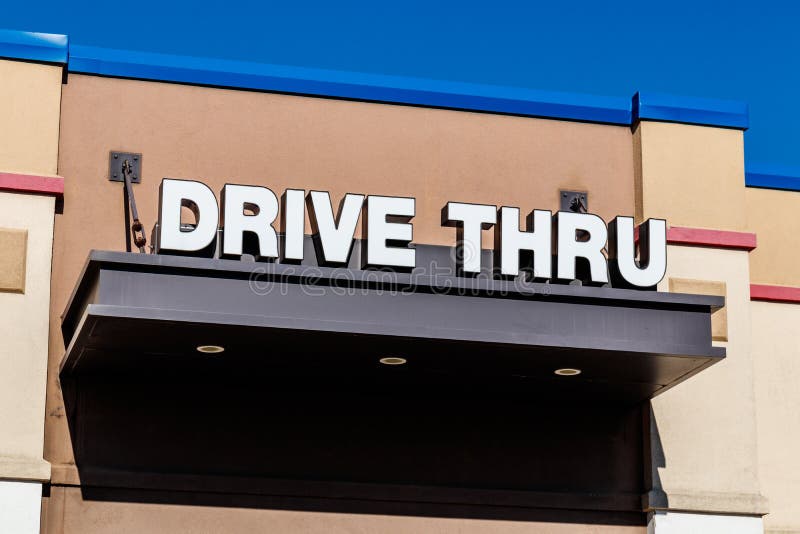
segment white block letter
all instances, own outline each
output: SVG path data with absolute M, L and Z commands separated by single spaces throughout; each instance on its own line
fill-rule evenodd
M 222 191 L 223 213 L 222 221 L 223 229 L 223 255 L 238 257 L 243 254 L 243 238 L 245 232 L 250 232 L 258 236 L 259 250 L 258 256 L 262 258 L 274 258 L 278 256 L 277 233 L 272 225 L 278 214 L 278 201 L 274 193 L 265 187 L 226 184 Z M 253 214 L 245 214 L 245 210 L 253 211 Z
M 651 287 L 657 285 L 665 275 L 666 269 L 666 221 L 659 219 L 649 219 L 639 227 L 639 239 L 640 261 L 636 261 L 635 256 L 636 246 L 634 236 L 634 219 L 630 217 L 617 216 L 609 225 L 609 236 L 608 251 L 611 270 L 616 282 L 626 283 L 638 287 Z
M 365 219 L 364 243 L 365 249 L 363 267 L 376 267 L 385 266 L 411 269 L 415 267 L 415 250 L 406 246 L 413 240 L 413 228 L 409 221 L 415 216 L 415 198 L 376 196 L 367 196 Z
M 442 210 L 442 226 L 457 227 L 457 247 L 459 247 L 459 263 L 458 267 L 462 273 L 473 274 L 481 272 L 481 232 L 492 227 L 496 223 L 497 211 L 495 206 L 452 202 L 448 202 Z
M 302 261 L 304 254 L 303 243 L 304 239 L 305 219 L 305 193 L 303 190 L 287 189 L 282 196 L 282 220 L 283 242 L 282 259 L 285 261 Z
M 195 252 L 204 250 L 212 244 L 216 237 L 219 215 L 217 202 L 213 191 L 201 182 L 163 178 L 159 192 L 159 225 L 158 252 Z M 181 230 L 181 207 L 187 207 L 193 211 L 197 225 L 191 230 Z
M 364 196 L 357 194 L 347 194 L 340 203 L 338 215 L 334 218 L 329 192 L 311 191 L 306 198 L 309 209 L 309 217 L 317 246 L 317 252 L 322 256 L 317 259 L 321 265 L 330 264 L 346 265 L 348 262 L 357 223 L 364 200 Z
M 605 257 L 602 252 L 606 245 L 607 231 L 604 221 L 596 215 L 583 213 L 558 212 L 555 217 L 557 236 L 557 278 L 564 280 L 576 280 L 576 258 L 584 258 L 589 262 L 590 270 L 590 282 L 597 283 L 608 283 L 608 271 Z M 587 231 L 589 235 L 585 241 L 577 241 L 577 231 Z
M 527 218 L 527 231 L 519 231 L 519 209 L 514 207 L 502 207 L 500 211 L 500 220 L 495 241 L 496 253 L 496 258 L 499 262 L 500 274 L 504 276 L 517 276 L 519 272 L 521 251 L 529 251 L 533 253 L 533 279 L 550 279 L 552 268 L 552 216 L 550 212 L 545 210 L 534 210 Z

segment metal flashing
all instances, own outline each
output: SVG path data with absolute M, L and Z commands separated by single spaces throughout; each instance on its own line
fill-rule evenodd
M 749 126 L 749 111 L 748 104 L 744 102 L 727 100 L 678 96 L 659 93 L 638 92 L 633 96 L 632 107 L 632 118 L 634 124 L 641 120 L 650 120 L 739 129 L 746 130 Z
M 64 35 L 21 31 L 7 30 L 0 29 L 0 58 L 18 59 L 60 64 L 66 64 L 68 60 L 68 36 Z
M 265 64 L 251 62 L 139 52 L 75 45 L 70 50 L 69 72 L 253 90 L 452 109 L 628 125 L 630 121 L 630 105 L 624 98 L 542 91 L 528 89 L 405 77 Z
M 748 128 L 748 109 L 745 103 L 700 98 L 678 97 L 653 93 L 637 93 L 632 99 L 491 85 L 266 64 L 253 62 L 184 56 L 68 44 L 68 36 L 6 30 L 0 30 L 0 57 L 65 64 L 68 72 L 84 74 L 302 95 L 384 103 L 579 121 L 629 126 L 641 119 L 665 121 L 744 129 Z
M 747 187 L 771 189 L 786 191 L 800 191 L 800 169 L 777 165 L 753 164 L 746 164 L 745 183 Z

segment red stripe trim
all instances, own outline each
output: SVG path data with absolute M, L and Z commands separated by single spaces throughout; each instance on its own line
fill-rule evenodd
M 733 249 L 750 251 L 756 248 L 757 244 L 756 233 L 703 229 L 683 227 L 671 227 L 667 229 L 667 243 L 675 245 L 701 246 L 715 248 Z M 634 229 L 634 238 L 637 243 L 639 238 L 638 227 Z
M 59 196 L 63 196 L 64 190 L 64 178 L 56 176 L 43 176 L 0 172 L 0 190 L 51 195 Z
M 676 245 L 685 245 L 742 250 L 750 251 L 756 248 L 757 244 L 756 233 L 704 229 L 680 227 L 670 227 L 667 232 L 667 242 Z
M 779 286 L 759 284 L 750 284 L 750 296 L 751 300 L 776 302 L 795 303 L 800 303 L 800 287 Z

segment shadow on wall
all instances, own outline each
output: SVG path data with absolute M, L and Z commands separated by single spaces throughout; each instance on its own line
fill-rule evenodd
M 506 519 L 628 525 L 645 525 L 640 502 L 645 487 L 642 408 L 593 400 L 531 395 L 530 388 L 479 380 L 454 383 L 444 380 L 424 382 L 380 374 L 330 377 L 312 373 L 300 375 L 265 374 L 236 377 L 188 376 L 84 376 L 64 382 L 68 418 L 84 499 L 381 514 Z
M 649 432 L 645 432 L 645 467 L 644 471 L 645 479 L 645 487 L 648 494 L 648 500 L 651 506 L 655 506 L 659 508 L 669 508 L 669 501 L 667 493 L 662 490 L 662 482 L 660 478 L 659 469 L 666 468 L 666 459 L 661 439 L 657 421 L 651 405 L 648 402 L 648 407 L 644 412 L 646 416 L 643 424 L 645 429 L 649 428 Z M 651 466 L 648 470 L 647 466 Z

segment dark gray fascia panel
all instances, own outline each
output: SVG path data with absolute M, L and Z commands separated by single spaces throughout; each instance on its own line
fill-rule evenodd
M 425 350 L 424 362 L 434 362 L 438 356 L 469 361 L 471 372 L 482 367 L 494 374 L 523 375 L 552 380 L 552 366 L 582 366 L 587 371 L 579 379 L 613 386 L 615 381 L 641 386 L 652 395 L 674 385 L 724 357 L 724 349 L 711 345 L 710 313 L 725 302 L 721 297 L 495 280 L 489 277 L 461 278 L 447 271 L 451 248 L 418 245 L 418 265 L 426 265 L 409 274 L 298 265 L 92 251 L 62 321 L 66 350 L 61 374 L 80 373 L 84 361 L 93 368 L 113 368 L 114 359 L 126 352 L 191 354 L 199 338 L 212 332 L 230 348 L 231 366 L 236 352 L 244 353 L 275 343 L 284 352 L 321 352 L 352 357 L 395 346 L 409 353 Z M 137 330 L 137 338 L 126 339 L 124 323 Z

